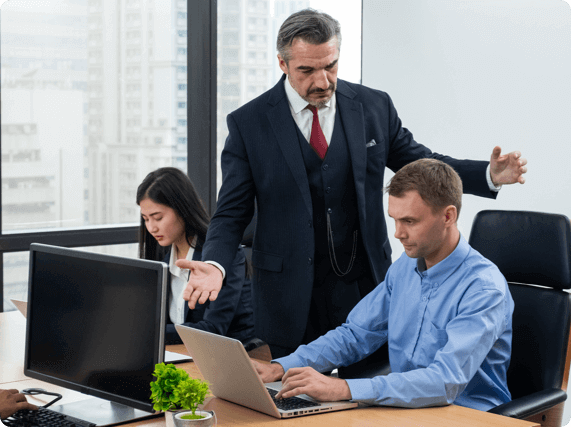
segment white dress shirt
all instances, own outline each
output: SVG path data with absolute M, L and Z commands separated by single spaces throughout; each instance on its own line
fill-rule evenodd
M 169 265 L 169 269 L 171 276 L 171 280 L 168 293 L 169 309 L 169 318 L 173 324 L 180 324 L 184 323 L 185 304 L 187 302 L 182 298 L 182 294 L 187 284 L 190 272 L 188 269 L 180 269 L 175 263 L 177 260 L 177 250 L 174 244 L 171 247 Z M 185 259 L 191 261 L 194 254 L 194 249 L 191 245 Z
M 313 119 L 313 115 L 312 111 L 306 108 L 308 104 L 296 91 L 291 85 L 287 77 L 284 82 L 285 90 L 288 99 L 290 110 L 295 121 L 301 132 L 309 143 L 312 127 Z M 335 93 L 325 105 L 318 109 L 318 115 L 321 128 L 327 143 L 329 146 L 332 135 L 334 126 L 336 110 L 336 97 Z

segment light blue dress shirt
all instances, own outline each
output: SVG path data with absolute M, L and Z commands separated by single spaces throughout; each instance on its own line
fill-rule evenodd
M 346 323 L 309 344 L 300 347 L 291 355 L 276 360 L 286 371 L 293 367 L 310 366 L 321 372 L 352 364 L 372 353 L 388 340 L 391 374 L 370 379 L 347 380 L 353 400 L 371 404 L 412 408 L 455 404 L 481 410 L 486 410 L 511 400 L 506 378 L 511 352 L 513 300 L 504 277 L 495 265 L 471 248 L 461 236 L 457 247 L 447 258 L 427 270 L 423 259 L 417 260 L 409 258 L 405 253 L 389 268 L 385 280 L 360 302 L 349 314 Z

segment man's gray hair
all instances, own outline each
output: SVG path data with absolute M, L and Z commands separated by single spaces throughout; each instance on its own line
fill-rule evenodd
M 291 58 L 290 52 L 290 48 L 295 38 L 299 38 L 308 43 L 316 45 L 326 43 L 336 36 L 339 48 L 341 44 L 341 35 L 339 22 L 326 13 L 319 12 L 311 8 L 307 8 L 290 15 L 281 26 L 277 38 L 277 51 L 287 64 Z

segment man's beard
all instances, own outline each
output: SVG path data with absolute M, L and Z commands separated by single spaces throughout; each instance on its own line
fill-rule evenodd
M 307 102 L 318 109 L 324 106 L 331 98 L 336 89 L 336 83 L 331 83 L 327 90 L 325 90 L 318 88 L 309 89 L 305 96 L 299 95 Z M 332 94 L 328 97 L 318 101 L 311 100 L 309 96 L 314 93 L 321 94 L 328 91 Z

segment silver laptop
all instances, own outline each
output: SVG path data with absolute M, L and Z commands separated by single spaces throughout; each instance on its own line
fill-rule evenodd
M 210 389 L 215 396 L 278 418 L 286 418 L 354 408 L 359 405 L 355 402 L 346 401 L 332 402 L 320 402 L 306 395 L 300 395 L 295 398 L 282 399 L 274 401 L 269 393 L 276 394 L 281 388 L 281 382 L 263 384 L 241 342 L 237 340 L 188 327 L 181 325 L 175 325 L 177 331 L 192 358 L 197 365 L 205 380 L 210 383 Z M 276 404 L 282 406 L 295 405 L 290 409 L 280 409 Z

